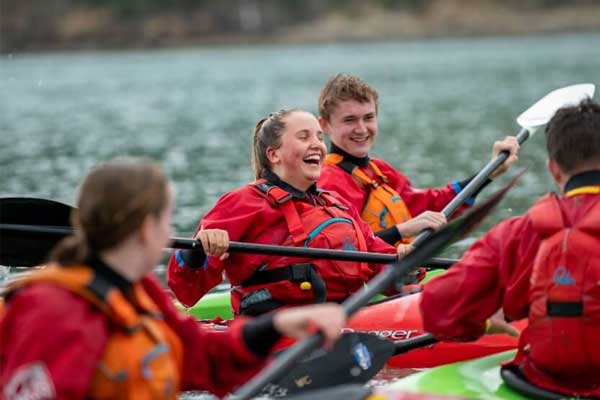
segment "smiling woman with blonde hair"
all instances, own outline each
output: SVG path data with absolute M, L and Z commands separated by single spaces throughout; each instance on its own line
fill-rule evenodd
M 410 246 L 400 245 L 397 249 L 374 237 L 370 229 L 360 218 L 358 212 L 343 199 L 317 188 L 316 182 L 319 178 L 326 151 L 322 131 L 315 116 L 303 110 L 280 110 L 260 120 L 253 131 L 253 165 L 256 181 L 223 195 L 198 224 L 199 237 L 205 229 L 221 229 L 227 232 L 230 240 L 255 243 L 405 254 Z M 315 303 L 327 301 L 340 302 L 359 289 L 384 267 L 380 265 L 344 261 L 314 260 L 266 255 L 232 254 L 228 257 L 209 257 L 206 261 L 199 258 L 195 252 L 182 250 L 175 252 L 170 261 L 168 271 L 168 284 L 183 305 L 191 306 L 210 289 L 221 281 L 223 270 L 232 285 L 232 307 L 236 315 L 259 315 L 284 306 Z M 224 240 L 222 249 L 226 249 L 227 244 Z

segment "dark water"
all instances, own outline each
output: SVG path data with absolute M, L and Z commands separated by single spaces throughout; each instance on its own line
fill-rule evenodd
M 173 181 L 177 192 L 175 222 L 178 235 L 191 234 L 199 217 L 225 192 L 251 181 L 250 156 L 251 130 L 258 119 L 280 108 L 300 107 L 315 112 L 320 88 L 329 77 L 339 72 L 355 73 L 380 90 L 380 136 L 372 154 L 385 158 L 410 177 L 416 187 L 442 186 L 449 180 L 467 178 L 487 162 L 493 141 L 518 131 L 516 117 L 552 89 L 582 82 L 600 83 L 600 34 L 503 38 L 464 39 L 290 47 L 239 47 L 153 51 L 101 52 L 6 55 L 0 59 L 0 196 L 39 196 L 74 203 L 78 183 L 94 163 L 122 155 L 145 155 L 161 162 Z M 546 173 L 543 135 L 537 135 L 523 146 L 519 164 L 530 168 L 519 186 L 510 193 L 503 205 L 475 235 L 502 219 L 522 212 L 532 200 L 553 187 Z M 446 255 L 458 256 L 475 237 L 454 245 Z

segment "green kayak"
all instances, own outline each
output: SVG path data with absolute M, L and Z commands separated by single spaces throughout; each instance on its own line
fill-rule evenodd
M 390 390 L 402 392 L 457 396 L 461 397 L 491 400 L 520 399 L 526 400 L 527 398 L 515 392 L 506 386 L 500 375 L 500 363 L 511 360 L 516 352 L 512 350 L 477 359 L 445 365 L 411 375 L 389 385 Z
M 176 305 L 184 312 L 191 315 L 200 320 L 211 320 L 217 318 L 225 320 L 234 318 L 230 304 L 230 293 L 227 291 L 220 291 L 207 294 L 193 306 L 188 309 L 176 301 Z
M 198 319 L 209 319 L 220 318 L 225 320 L 233 318 L 233 316 L 230 304 L 230 294 L 228 290 L 209 293 L 201 298 L 194 306 L 187 308 L 178 303 L 177 304 L 180 309 Z M 422 283 L 425 283 L 432 278 L 445 272 L 445 270 L 440 269 L 429 271 Z
M 187 308 L 179 303 L 176 303 L 181 310 L 200 320 L 220 318 L 225 320 L 234 318 L 230 304 L 230 291 L 220 291 L 218 292 L 209 293 L 201 298 L 193 307 Z

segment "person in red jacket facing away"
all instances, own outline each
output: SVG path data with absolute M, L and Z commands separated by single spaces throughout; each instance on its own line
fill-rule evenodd
M 560 190 L 560 195 L 549 194 L 540 199 L 523 215 L 502 222 L 471 246 L 459 262 L 444 275 L 432 280 L 425 286 L 421 306 L 425 329 L 441 340 L 474 340 L 485 332 L 487 318 L 501 307 L 508 321 L 529 317 L 529 325 L 521 334 L 518 352 L 514 360 L 504 367 L 504 371 L 521 378 L 537 387 L 568 396 L 600 397 L 600 348 L 597 344 L 600 332 L 600 105 L 585 99 L 581 104 L 560 109 L 547 125 L 545 132 L 549 159 L 547 168 Z
M 283 110 L 259 121 L 254 131 L 253 162 L 256 181 L 224 195 L 199 223 L 198 230 L 219 229 L 227 231 L 230 240 L 254 243 L 404 254 L 410 247 L 402 244 L 397 249 L 374 236 L 350 203 L 332 193 L 319 190 L 316 185 L 326 153 L 322 131 L 314 114 L 300 110 Z M 174 253 L 169 263 L 167 276 L 169 285 L 176 296 L 184 305 L 191 306 L 210 289 L 222 281 L 223 270 L 232 286 L 232 306 L 234 314 L 258 315 L 285 305 L 295 305 L 327 301 L 341 302 L 381 270 L 382 266 L 363 263 L 235 253 L 224 259 L 210 257 L 205 260 L 193 251 L 180 250 Z
M 29 275 L 9 287 L 4 308 L 0 312 L 0 398 L 8 400 L 25 399 L 175 399 L 180 390 L 208 390 L 221 396 L 248 379 L 263 366 L 272 345 L 283 335 L 304 338 L 315 327 L 322 330 L 330 343 L 339 333 L 345 319 L 340 305 L 328 304 L 283 311 L 257 319 L 236 321 L 228 332 L 208 332 L 194 320 L 178 312 L 151 272 L 162 257 L 163 248 L 169 244 L 172 198 L 167 178 L 156 165 L 146 162 L 121 160 L 109 162 L 94 169 L 83 182 L 78 202 L 78 212 L 71 217 L 77 231 L 58 245 L 47 268 Z
M 319 121 L 322 128 L 330 137 L 331 147 L 318 183 L 322 188 L 337 192 L 354 206 L 376 234 L 387 242 L 392 244 L 401 240 L 406 243 L 423 230 L 429 228 L 436 230 L 446 223 L 446 217 L 440 211 L 469 183 L 470 179 L 450 183 L 443 188 L 435 189 L 415 189 L 406 176 L 381 159 L 370 157 L 369 153 L 378 133 L 378 94 L 375 89 L 357 77 L 343 74 L 339 74 L 327 82 L 321 91 L 319 98 Z M 494 144 L 492 159 L 505 149 L 510 152 L 510 156 L 504 164 L 494 172 L 493 177 L 505 172 L 516 160 L 519 146 L 515 137 L 507 137 Z M 466 204 L 472 204 L 475 198 L 469 198 Z

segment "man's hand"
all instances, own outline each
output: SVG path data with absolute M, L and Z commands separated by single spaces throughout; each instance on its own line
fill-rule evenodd
M 426 211 L 403 223 L 396 225 L 396 228 L 403 238 L 407 238 L 415 236 L 426 229 L 430 229 L 437 231 L 447 223 L 447 220 L 444 214 L 440 212 Z
M 493 146 L 492 157 L 492 161 L 503 151 L 509 151 L 509 156 L 506 161 L 495 170 L 490 176 L 490 178 L 494 178 L 500 175 L 508 170 L 512 165 L 518 161 L 518 154 L 520 146 L 515 136 L 507 136 L 504 140 L 500 141 L 496 141 Z

